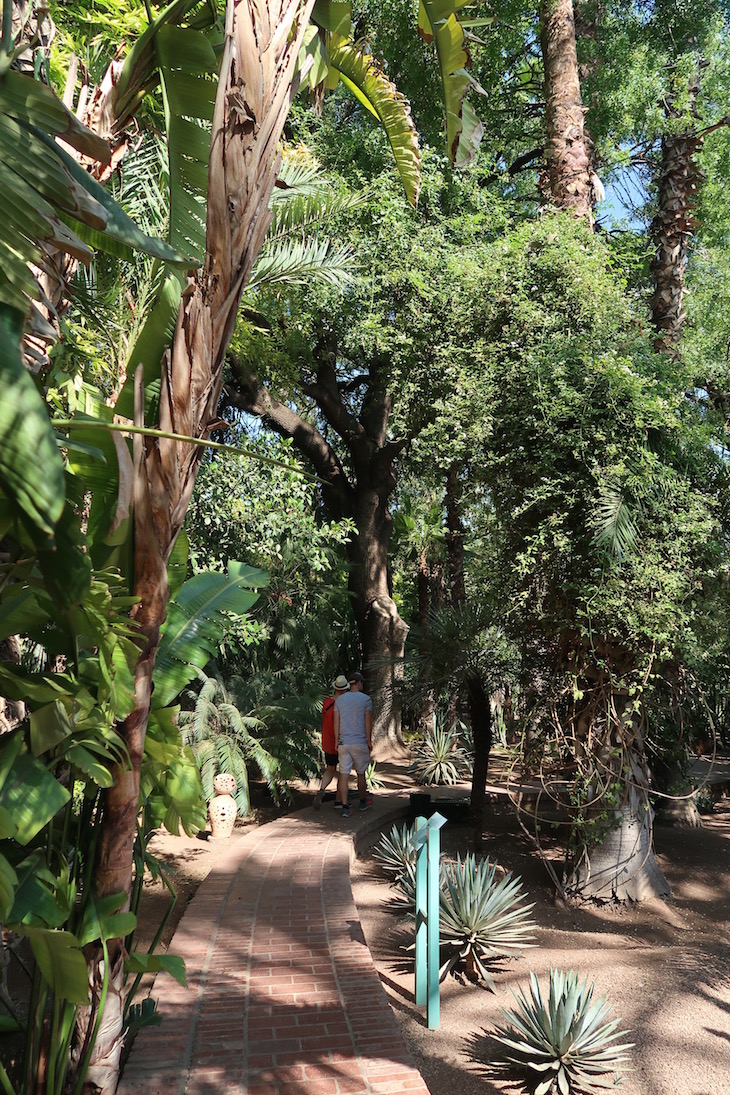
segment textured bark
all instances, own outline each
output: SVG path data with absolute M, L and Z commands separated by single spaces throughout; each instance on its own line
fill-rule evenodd
M 695 162 L 695 155 L 703 138 L 689 131 L 681 134 L 671 134 L 663 137 L 661 149 L 661 165 L 658 184 L 658 209 L 651 226 L 651 234 L 655 249 L 651 265 L 653 284 L 651 303 L 652 320 L 657 333 L 654 343 L 655 349 L 677 355 L 686 316 L 684 310 L 685 276 L 690 242 L 698 226 L 693 213 L 696 206 L 701 174 Z M 689 89 L 692 100 L 696 100 L 700 87 L 699 75 Z M 668 119 L 677 116 L 670 100 L 664 105 Z
M 24 719 L 26 715 L 26 704 L 21 700 L 12 701 L 0 696 L 0 735 L 9 732 L 17 727 Z M 18 636 L 9 636 L 7 639 L 0 641 L 0 662 L 8 662 L 15 665 L 19 665 L 21 661 L 21 651 L 20 640 Z
M 202 273 L 190 279 L 182 302 L 171 352 L 163 363 L 159 423 L 162 431 L 204 438 L 216 414 L 222 379 L 222 364 L 235 321 L 240 296 L 263 241 L 270 218 L 268 207 L 280 161 L 279 141 L 294 90 L 292 81 L 294 66 L 314 0 L 271 0 L 262 6 L 251 0 L 230 1 L 227 9 L 225 42 L 213 121 L 209 173 L 206 256 Z M 138 438 L 135 450 L 135 567 L 136 621 L 141 633 L 141 654 L 135 670 L 135 709 L 120 729 L 130 753 L 130 769 L 116 772 L 115 785 L 106 793 L 95 884 L 99 897 L 114 893 L 131 894 L 133 851 L 139 802 L 140 768 L 150 707 L 152 672 L 168 597 L 166 565 L 190 501 L 202 449 L 182 442 Z M 108 1036 L 96 1046 L 87 1076 L 86 1091 L 109 1094 L 115 1090 L 121 1023 L 118 1017 L 108 1025 Z M 112 965 L 123 957 L 123 940 L 110 941 Z M 96 985 L 100 955 L 90 964 Z M 144 403 L 137 392 L 138 414 Z
M 585 114 L 581 98 L 572 0 L 540 0 L 540 39 L 544 66 L 546 105 L 545 115 L 546 133 L 546 186 L 552 202 L 557 208 L 572 212 L 593 225 L 593 198 L 591 162 L 585 123 Z
M 486 802 L 486 783 L 489 759 L 492 743 L 492 729 L 490 701 L 480 676 L 473 674 L 467 678 L 466 684 L 468 712 L 471 725 L 474 747 L 474 758 L 472 775 L 471 812 L 474 829 L 474 841 L 475 851 L 481 850 L 484 811 Z
M 342 399 L 336 373 L 336 354 L 331 346 L 319 348 L 319 362 L 316 381 L 305 385 L 304 390 L 348 449 L 352 471 L 349 476 L 333 448 L 314 425 L 274 398 L 238 358 L 230 358 L 233 378 L 228 395 L 231 404 L 259 416 L 282 437 L 291 438 L 325 484 L 322 497 L 329 516 L 336 521 L 349 516 L 358 531 L 347 546 L 350 568 L 349 585 L 360 642 L 367 689 L 374 701 L 373 744 L 379 757 L 402 752 L 401 701 L 404 650 L 408 627 L 401 618 L 390 592 L 388 553 L 393 524 L 388 502 L 396 487 L 395 459 L 406 443 L 387 440 L 387 425 L 392 407 L 389 395 L 367 392 L 359 416 L 354 415 Z
M 654 856 L 652 838 L 652 814 L 644 795 L 631 795 L 631 802 L 616 812 L 616 825 L 607 833 L 602 842 L 585 851 L 565 888 L 567 894 L 600 901 L 641 901 L 653 898 L 670 896 L 670 888 Z

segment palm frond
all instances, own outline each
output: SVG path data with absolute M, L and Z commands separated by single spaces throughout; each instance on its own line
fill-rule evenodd
M 288 241 L 263 249 L 254 267 L 248 287 L 248 291 L 284 284 L 305 284 L 315 277 L 336 288 L 340 288 L 351 276 L 355 261 L 355 252 L 348 244 L 336 246 L 330 240 L 303 239 L 297 242 Z
M 272 219 L 267 235 L 267 244 L 323 223 L 344 212 L 350 211 L 362 203 L 363 199 L 362 195 L 338 194 L 327 190 L 324 181 L 320 178 L 319 186 L 305 192 L 293 191 L 285 195 L 279 195 L 271 202 Z
M 619 561 L 636 550 L 640 536 L 637 519 L 641 511 L 640 503 L 629 499 L 620 485 L 613 481 L 600 484 L 593 519 L 595 530 L 594 541 L 598 546 L 607 550 L 610 556 Z

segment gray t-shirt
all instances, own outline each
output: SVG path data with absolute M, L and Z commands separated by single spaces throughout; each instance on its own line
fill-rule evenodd
M 340 721 L 339 734 L 339 744 L 354 744 L 367 746 L 365 714 L 368 710 L 372 712 L 372 700 L 367 694 L 357 691 L 351 691 L 342 694 L 335 700 L 335 712 L 339 714 Z

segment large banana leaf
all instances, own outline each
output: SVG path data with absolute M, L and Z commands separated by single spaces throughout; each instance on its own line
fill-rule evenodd
M 470 0 L 419 0 L 418 32 L 426 42 L 435 44 L 442 83 L 446 122 L 446 141 L 449 158 L 457 166 L 462 167 L 467 165 L 473 160 L 483 134 L 483 128 L 472 109 L 464 100 L 468 89 L 478 87 L 467 71 L 470 60 L 465 44 L 464 32 L 455 13 L 464 7 Z
M 316 0 L 311 19 L 320 29 L 347 37 L 351 36 L 351 3 L 340 0 Z
M 329 66 L 338 72 L 343 82 L 355 96 L 382 124 L 391 146 L 398 171 L 408 199 L 413 206 L 417 204 L 421 181 L 421 161 L 416 129 L 411 116 L 409 104 L 395 86 L 377 66 L 373 58 L 350 39 L 337 34 L 329 34 L 326 48 Z
M 206 37 L 198 31 L 163 24 L 155 39 L 164 96 L 169 155 L 170 199 L 170 241 L 173 246 L 196 256 L 200 264 L 205 252 L 207 182 L 211 127 L 216 94 L 218 65 L 212 46 Z
M 257 600 L 259 591 L 268 583 L 268 574 L 231 560 L 227 574 L 204 572 L 186 581 L 170 604 L 155 662 L 153 702 L 155 708 L 166 707 L 216 654 L 232 617 L 243 617 Z
M 122 129 L 136 113 L 144 97 L 159 81 L 159 57 L 157 51 L 157 38 L 161 28 L 170 25 L 179 25 L 191 10 L 193 14 L 187 25 L 195 30 L 202 30 L 211 26 L 215 20 L 214 6 L 209 4 L 201 5 L 200 0 L 174 0 L 161 11 L 137 40 L 127 54 L 117 84 L 114 107 L 117 126 Z
M 64 508 L 65 496 L 63 466 L 42 398 L 30 375 L 23 366 L 20 345 L 23 317 L 21 311 L 0 303 L 0 435 L 0 487 L 21 509 L 31 522 L 45 534 L 50 535 Z

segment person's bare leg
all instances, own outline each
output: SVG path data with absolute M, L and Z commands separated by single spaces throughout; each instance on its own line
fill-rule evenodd
M 337 768 L 333 767 L 327 766 L 322 776 L 320 789 L 317 793 L 313 802 L 314 809 L 317 810 L 320 808 L 324 793 L 326 789 L 337 775 Z
M 366 773 L 357 773 L 358 794 L 361 802 L 363 802 L 367 797 Z
M 347 774 L 340 772 L 338 784 L 338 800 L 345 807 L 348 803 L 348 788 L 349 774 Z

